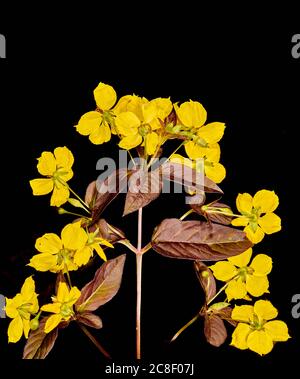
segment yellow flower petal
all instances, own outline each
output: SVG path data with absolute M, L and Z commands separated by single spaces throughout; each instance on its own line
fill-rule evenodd
M 77 251 L 76 252 L 74 256 L 74 261 L 76 265 L 80 266 L 84 265 L 88 263 L 92 255 L 92 251 L 90 247 L 87 246 Z
M 18 294 L 12 299 L 6 298 L 5 312 L 8 317 L 11 318 L 16 318 L 19 314 L 17 309 L 22 303 L 22 296 L 19 294 Z
M 119 144 L 119 147 L 124 149 L 129 150 L 141 144 L 142 140 L 142 137 L 138 134 L 134 134 L 136 135 L 127 136 L 123 138 L 122 139 Z
M 205 156 L 209 162 L 219 163 L 221 152 L 220 147 L 218 143 L 213 143 L 215 144 L 211 144 L 207 147 L 202 147 L 204 155 L 203 154 L 203 158 Z
M 124 136 L 132 136 L 137 134 L 138 130 L 137 130 L 141 123 L 138 117 L 132 112 L 124 112 L 120 114 L 115 118 L 115 122 L 118 133 Z
M 36 240 L 35 247 L 39 252 L 53 254 L 57 254 L 63 247 L 62 243 L 60 239 L 56 234 L 52 233 L 46 233 L 41 237 Z
M 162 120 L 162 121 L 171 113 L 173 106 L 172 102 L 171 102 L 170 98 L 157 98 L 152 100 L 151 99 L 151 103 L 155 104 L 156 108 L 156 117 Z
M 49 333 L 50 332 L 57 327 L 62 320 L 62 316 L 59 314 L 53 314 L 55 315 L 51 315 L 47 320 L 45 326 L 45 330 L 44 328 L 45 333 Z
M 205 175 L 210 179 L 216 183 L 221 183 L 224 179 L 226 176 L 226 172 L 225 168 L 222 164 L 218 163 L 207 163 L 206 159 L 204 162 L 205 168 Z
M 115 91 L 112 86 L 103 83 L 99 83 L 99 84 L 93 92 L 96 103 L 99 108 L 104 111 L 104 110 L 108 110 L 112 108 L 115 103 L 117 99 L 117 96 Z
M 230 345 L 231 345 L 239 349 L 244 350 L 248 348 L 247 341 L 248 335 L 249 335 L 251 331 L 250 326 L 244 323 L 239 323 L 235 329 L 232 335 L 232 340 Z
M 76 287 L 72 287 L 68 296 L 68 301 L 67 299 L 68 306 L 70 306 L 74 305 L 79 298 L 81 294 L 80 290 Z
M 66 301 L 67 301 L 69 294 L 69 290 L 67 284 L 64 282 L 60 282 L 59 285 L 57 293 L 57 297 L 56 297 L 58 302 L 63 303 Z
M 40 253 L 42 254 L 37 254 L 32 257 L 28 266 L 32 267 L 38 271 L 44 272 L 48 271 L 52 269 L 56 266 L 57 262 L 57 257 L 58 256 L 47 253 Z
M 111 248 L 114 248 L 114 246 L 108 241 L 102 238 L 96 238 L 97 243 L 104 245 Z
M 47 304 L 41 307 L 41 310 L 45 312 L 51 312 L 49 313 L 59 314 L 60 312 L 61 304 L 59 303 L 50 303 L 52 304 Z
M 253 205 L 253 200 L 251 195 L 247 193 L 242 193 L 244 194 L 238 194 L 236 201 L 236 205 L 238 210 L 241 214 L 246 213 L 251 213 Z
M 76 222 L 78 223 L 69 224 L 64 227 L 61 233 L 61 236 L 62 242 L 65 248 L 71 250 L 78 250 L 83 248 L 87 242 L 88 236 L 84 229 L 80 227 L 80 222 Z
M 188 158 L 184 157 L 179 154 L 173 154 L 170 159 L 170 162 L 177 163 L 187 166 L 191 168 L 194 168 L 194 165 L 192 160 Z
M 25 338 L 26 338 L 27 340 L 28 336 L 30 329 L 30 319 L 26 320 L 27 319 L 22 319 L 23 325 L 23 329 Z
M 238 217 L 232 220 L 231 223 L 234 226 L 247 226 L 249 222 L 249 219 L 247 217 L 243 216 L 242 217 Z
M 66 203 L 70 195 L 68 188 L 64 186 L 62 186 L 59 188 L 56 187 L 58 186 L 55 186 L 51 197 L 50 204 L 52 206 L 60 207 L 62 204 Z
M 269 283 L 267 276 L 262 276 L 248 275 L 246 281 L 246 288 L 249 293 L 253 296 L 258 297 L 264 294 L 264 293 L 268 293 Z
M 176 103 L 174 106 L 175 110 L 178 117 L 182 124 L 188 127 L 201 127 L 206 121 L 207 117 L 207 113 L 204 107 L 199 102 L 195 102 L 191 100 L 189 102 L 185 102 L 178 107 Z
M 270 321 L 264 324 L 264 330 L 269 334 L 273 341 L 286 341 L 290 338 L 287 325 L 283 321 L 277 320 L 273 320 L 275 321 Z
M 254 233 L 250 225 L 249 225 L 245 227 L 244 232 L 245 232 L 248 239 L 255 244 L 256 244 L 262 241 L 264 237 L 264 233 L 262 229 L 258 226 L 255 232 Z
M 95 249 L 97 253 L 100 257 L 102 259 L 105 261 L 107 261 L 106 255 L 105 254 L 102 248 L 98 244 L 94 244 L 93 246 Z
M 48 176 L 52 176 L 56 169 L 56 161 L 53 154 L 50 152 L 43 152 L 40 158 L 38 158 L 38 162 L 37 167 L 38 171 L 41 175 Z
M 205 140 L 207 143 L 212 144 L 219 142 L 223 136 L 225 128 L 225 124 L 220 122 L 213 122 L 199 128 L 198 132 L 198 136 Z
M 25 280 L 23 285 L 21 289 L 21 295 L 26 299 L 30 299 L 34 293 L 35 291 L 35 283 L 31 276 Z
M 256 330 L 252 332 L 251 332 L 249 336 L 248 335 L 247 344 L 249 349 L 259 354 L 260 355 L 264 355 L 269 353 L 273 348 L 273 342 L 271 338 L 265 331 L 260 330 Z
M 266 190 L 260 190 L 254 195 L 253 202 L 253 206 L 257 209 L 259 208 L 261 213 L 268 213 L 272 212 L 278 207 L 279 203 L 279 199 L 277 195 L 276 195 L 274 191 Z
M 235 320 L 248 323 L 252 321 L 253 321 L 254 315 L 254 307 L 250 305 L 244 305 L 240 306 L 235 306 L 232 312 L 231 317 L 234 321 Z
M 230 301 L 233 299 L 241 299 L 245 297 L 247 293 L 246 286 L 244 282 L 243 282 L 241 278 L 237 278 L 239 279 L 231 280 L 229 283 L 225 291 L 229 301 Z
M 263 276 L 267 275 L 271 272 L 272 268 L 272 258 L 264 254 L 257 254 L 259 255 L 255 256 L 250 265 L 250 267 L 254 269 L 254 275 L 259 276 Z
M 30 181 L 30 185 L 32 189 L 33 193 L 33 195 L 37 196 L 44 195 L 50 193 L 53 189 L 54 184 L 52 179 L 34 179 Z
M 236 275 L 237 271 L 235 267 L 229 262 L 225 261 L 220 261 L 215 264 L 211 266 L 210 267 L 210 268 L 213 272 L 214 275 L 217 280 L 226 281 L 230 280 L 232 278 Z
M 150 102 L 143 104 L 141 110 L 142 108 L 142 118 L 144 123 L 149 124 L 156 116 L 157 118 L 157 110 L 156 106 L 154 102 L 150 101 Z
M 55 148 L 54 153 L 56 159 L 56 163 L 59 169 L 60 168 L 62 167 L 66 169 L 71 169 L 72 166 L 74 162 L 74 157 L 72 153 L 66 146 L 62 147 Z
M 91 133 L 89 137 L 89 139 L 93 144 L 98 145 L 102 144 L 109 141 L 111 138 L 111 131 L 109 125 L 105 123 L 102 123 L 100 127 L 98 127 L 93 131 Z
M 158 135 L 154 132 L 150 132 L 152 133 L 148 133 L 145 138 L 145 143 L 146 153 L 149 155 L 153 155 L 155 152 L 157 147 L 158 141 Z
M 228 258 L 228 261 L 232 263 L 234 265 L 238 267 L 243 267 L 247 266 L 250 261 L 252 254 L 252 248 L 249 248 L 244 252 L 238 255 L 231 257 Z
M 259 317 L 260 320 L 269 320 L 273 319 L 277 317 L 278 313 L 277 309 L 272 305 L 270 301 L 264 300 L 258 300 L 254 305 L 254 310 L 255 314 Z
M 91 134 L 93 131 L 99 127 L 102 121 L 102 114 L 98 112 L 94 111 L 92 111 L 84 114 L 80 119 L 78 123 L 79 124 L 75 126 L 77 131 L 78 132 L 82 135 L 86 136 Z
M 261 217 L 259 218 L 258 223 L 262 229 L 266 234 L 272 234 L 281 230 L 281 219 L 276 214 L 272 213 L 268 213 Z
M 11 321 L 8 328 L 8 342 L 16 343 L 17 342 L 21 339 L 23 332 L 23 324 L 22 319 L 20 315 L 19 315 Z

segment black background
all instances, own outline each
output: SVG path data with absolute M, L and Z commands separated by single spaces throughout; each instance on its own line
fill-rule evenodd
M 173 344 L 168 343 L 171 336 L 198 311 L 203 299 L 191 262 L 167 259 L 151 251 L 144 258 L 142 326 L 142 352 L 146 361 L 195 361 L 199 367 L 229 367 L 246 365 L 270 370 L 286 364 L 296 365 L 300 347 L 299 320 L 292 319 L 291 312 L 293 295 L 300 292 L 297 214 L 298 149 L 300 60 L 291 57 L 291 36 L 299 32 L 300 25 L 294 22 L 293 9 L 263 12 L 259 9 L 239 10 L 239 15 L 225 14 L 221 9 L 209 14 L 189 8 L 184 10 L 170 8 L 165 12 L 154 6 L 135 15 L 120 8 L 113 10 L 91 9 L 75 16 L 72 12 L 63 15 L 59 9 L 53 15 L 45 8 L 36 16 L 17 18 L 13 11 L 1 12 L 0 32 L 7 37 L 7 60 L 0 60 L 1 128 L 1 220 L 0 292 L 11 298 L 18 291 L 24 279 L 34 272 L 25 266 L 34 252 L 35 239 L 46 232 L 59 232 L 63 225 L 72 220 L 67 216 L 60 216 L 49 205 L 49 197 L 32 197 L 28 181 L 37 176 L 36 159 L 43 151 L 66 145 L 75 155 L 73 187 L 82 196 L 88 183 L 97 177 L 96 163 L 99 158 L 114 155 L 114 143 L 96 147 L 73 129 L 82 114 L 94 108 L 92 91 L 100 81 L 111 84 L 120 96 L 133 93 L 150 98 L 171 96 L 173 101 L 198 100 L 206 107 L 210 121 L 221 121 L 227 124 L 225 135 L 221 142 L 222 162 L 227 170 L 227 177 L 221 186 L 225 193 L 224 201 L 234 206 L 238 192 L 254 193 L 262 188 L 275 190 L 281 200 L 277 212 L 282 218 L 282 232 L 267 237 L 254 250 L 258 253 L 267 253 L 273 257 L 274 267 L 270 277 L 270 295 L 266 296 L 279 309 L 279 318 L 287 322 L 292 339 L 285 343 L 278 343 L 271 354 L 262 358 L 251 352 L 238 350 L 229 346 L 230 338 L 220 349 L 213 348 L 204 341 L 201 321 L 196 323 Z M 116 360 L 133 360 L 135 351 L 135 257 L 128 251 L 123 283 L 117 297 L 99 311 L 105 327 L 95 334 Z M 73 324 L 62 332 L 44 367 L 57 360 L 91 360 L 104 363 L 97 351 Z M 184 196 L 164 195 L 144 210 L 144 243 L 148 242 L 154 227 L 166 217 L 178 217 L 185 212 Z M 125 231 L 135 244 L 137 214 L 121 218 L 124 197 L 122 196 L 105 211 L 104 218 Z M 24 342 L 7 346 L 6 331 L 8 320 L 0 320 L 0 359 L 19 360 Z M 53 275 L 35 273 L 40 298 L 46 302 L 54 279 Z M 80 286 L 92 277 L 94 268 L 74 274 L 74 281 Z M 118 246 L 108 256 L 125 253 L 125 248 Z

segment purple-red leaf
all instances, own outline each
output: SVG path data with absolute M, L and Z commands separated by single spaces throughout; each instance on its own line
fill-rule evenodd
M 99 235 L 100 237 L 105 239 L 112 243 L 114 243 L 126 238 L 124 232 L 117 228 L 107 223 L 105 219 L 99 219 L 99 220 L 90 227 L 89 228 L 89 232 L 94 232 L 98 227 L 99 231 Z
M 97 309 L 102 305 L 108 302 L 115 296 L 118 291 L 120 287 L 126 255 L 124 254 L 114 259 L 106 261 L 96 272 L 93 280 L 84 286 L 81 291 L 81 295 L 75 305 L 76 310 L 81 313 L 88 311 L 93 311 Z
M 223 192 L 213 181 L 199 173 L 194 169 L 185 165 L 168 161 L 160 166 L 161 172 L 164 179 L 178 183 L 184 185 L 185 187 L 192 188 L 200 193 L 204 191 L 208 193 L 218 193 L 223 194 Z
M 210 314 L 212 315 L 207 315 L 205 316 L 204 325 L 204 332 L 207 342 L 216 347 L 218 347 L 224 343 L 227 337 L 227 332 L 224 323 L 220 317 L 214 314 Z
M 152 245 L 153 249 L 162 255 L 172 258 L 197 260 L 206 261 L 216 261 L 240 254 L 253 245 L 247 238 L 245 233 L 237 229 L 221 225 L 199 221 L 181 221 L 177 219 L 165 219 L 155 230 L 152 239 Z
M 141 170 L 138 171 L 131 176 L 129 182 L 129 190 L 127 194 L 125 204 L 123 216 L 127 215 L 139 209 L 144 207 L 150 203 L 157 198 L 160 194 L 162 190 L 162 182 L 160 170 L 156 168 L 156 170 L 149 172 L 145 173 Z
M 130 173 L 127 169 L 123 168 L 123 169 L 116 170 L 103 181 L 95 181 L 91 183 L 87 188 L 85 198 L 85 202 L 88 204 L 92 211 L 92 222 L 96 222 L 104 210 L 118 195 L 121 192 L 127 187 L 128 178 Z
M 195 261 L 194 264 L 198 279 L 205 293 L 206 300 L 206 304 L 208 302 L 215 296 L 216 292 L 216 282 L 212 272 L 203 262 L 199 261 Z
M 44 317 L 40 322 L 38 329 L 30 332 L 29 337 L 26 344 L 24 348 L 23 359 L 44 359 L 49 353 L 53 347 L 57 338 L 58 334 L 58 328 L 56 328 L 47 334 L 43 331 L 48 317 Z
M 228 216 L 228 213 L 231 213 L 231 208 L 225 204 L 217 202 L 216 202 L 209 205 L 209 209 L 207 209 L 207 206 L 203 206 L 194 203 L 190 204 L 191 208 L 197 213 L 203 216 L 210 221 L 213 222 L 225 225 L 230 225 L 232 220 L 234 216 Z M 223 209 L 224 213 L 215 213 L 216 211 L 221 212 L 222 212 Z
M 78 313 L 76 317 L 77 321 L 80 323 L 93 328 L 97 329 L 101 329 L 103 325 L 101 320 L 100 317 L 90 312 L 85 312 L 81 313 Z

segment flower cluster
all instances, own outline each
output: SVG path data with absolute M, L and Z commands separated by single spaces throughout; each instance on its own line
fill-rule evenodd
M 221 153 L 219 144 L 224 132 L 225 124 L 220 122 L 207 123 L 207 113 L 203 105 L 196 101 L 191 100 L 180 105 L 171 103 L 170 98 L 158 98 L 150 100 L 136 95 L 127 95 L 120 98 L 118 102 L 115 90 L 109 85 L 100 83 L 94 91 L 94 97 L 96 104 L 96 109 L 83 115 L 76 126 L 76 130 L 81 134 L 89 137 L 91 142 L 98 145 L 109 141 L 113 135 L 117 135 L 119 139 L 119 148 L 130 150 L 139 146 L 143 147 L 146 157 L 155 156 L 168 139 L 180 139 L 188 157 L 177 155 L 173 158 L 181 160 L 185 164 L 195 167 L 197 159 L 204 159 L 205 175 L 217 183 L 221 182 L 227 175 L 224 166 L 219 162 Z
M 231 315 L 232 319 L 239 322 L 233 333 L 231 345 L 243 350 L 248 348 L 253 351 L 261 355 L 269 353 L 273 348 L 274 342 L 285 341 L 290 338 L 286 324 L 282 321 L 268 321 L 274 319 L 278 313 L 272 304 L 266 300 L 257 300 L 253 306 L 249 305 L 235 306 Z M 265 294 L 269 293 L 269 285 L 268 276 L 272 269 L 272 258 L 265 254 L 258 254 L 251 260 L 253 252 L 252 247 L 241 254 L 216 263 L 210 267 L 215 278 L 225 283 L 224 288 L 226 295 L 226 301 L 243 299 L 247 301 L 251 301 L 253 297 L 259 297 Z M 249 193 L 239 194 L 236 200 L 236 206 L 241 215 L 236 215 L 232 214 L 232 217 L 237 216 L 230 223 L 235 226 L 244 226 L 244 230 L 249 240 L 254 244 L 261 242 L 266 234 L 271 234 L 281 230 L 281 221 L 279 217 L 273 213 L 279 204 L 278 196 L 272 191 L 263 189 L 257 192 L 253 198 Z

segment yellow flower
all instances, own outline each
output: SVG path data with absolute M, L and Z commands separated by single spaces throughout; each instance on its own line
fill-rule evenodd
M 271 234 L 281 230 L 281 219 L 275 214 L 272 212 L 279 206 L 279 200 L 274 191 L 266 190 L 260 190 L 253 197 L 247 193 L 239 194 L 236 200 L 236 204 L 238 211 L 243 215 L 231 221 L 233 226 L 245 226 L 244 231 L 246 232 L 248 239 L 254 243 L 259 243 L 263 239 L 265 234 Z
M 96 236 L 99 231 L 97 230 L 93 233 L 87 233 L 81 226 L 81 221 L 75 223 L 69 224 L 64 227 L 61 233 L 61 238 L 53 233 L 48 233 L 37 239 L 35 246 L 40 253 L 31 258 L 29 265 L 39 271 L 64 272 L 77 270 L 79 266 L 87 264 L 92 255 L 94 250 L 95 250 L 102 259 L 106 260 L 105 253 L 99 244 L 100 244 L 110 247 L 114 246 L 104 239 Z
M 109 85 L 102 83 L 100 83 L 94 91 L 94 98 L 97 106 L 97 110 L 88 112 L 83 115 L 76 126 L 76 130 L 82 135 L 89 136 L 89 140 L 94 144 L 98 145 L 107 142 L 111 139 L 111 132 L 110 125 L 113 125 L 113 116 L 110 110 L 115 103 L 117 98 L 115 90 Z
M 267 276 L 272 271 L 272 259 L 268 256 L 264 254 L 259 254 L 254 257 L 250 265 L 248 267 L 252 254 L 252 248 L 251 248 L 236 256 L 228 258 L 228 260 L 218 262 L 210 267 L 213 272 L 216 279 L 229 283 L 225 291 L 229 301 L 232 299 L 239 299 L 246 298 L 247 292 L 253 296 L 258 297 L 265 293 L 269 292 L 268 290 L 269 284 Z
M 21 289 L 21 292 L 12 299 L 6 298 L 6 303 L 5 312 L 8 317 L 13 319 L 10 323 L 8 329 L 8 341 L 15 343 L 21 339 L 23 332 L 26 339 L 28 335 L 30 328 L 30 321 L 31 315 L 34 315 L 38 312 L 39 308 L 37 297 L 37 295 L 35 292 L 35 283 L 32 277 L 28 277 L 25 281 Z
M 219 142 L 223 136 L 225 128 L 225 124 L 220 122 L 215 122 L 204 125 L 206 121 L 207 117 L 207 113 L 204 107 L 199 102 L 195 102 L 191 100 L 189 102 L 185 102 L 179 106 L 176 103 L 174 106 L 179 121 L 177 124 L 181 123 L 183 127 L 193 135 L 193 143 L 199 146 L 206 147 L 212 144 Z
M 64 271 L 62 272 L 77 270 L 78 266 L 74 262 L 74 255 L 76 251 L 82 249 L 85 245 L 88 238 L 86 233 L 80 225 L 80 221 L 75 223 L 66 225 L 61 232 L 61 238 L 53 233 L 47 233 L 36 240 L 35 248 L 41 253 L 32 257 L 28 265 L 39 271 L 48 271 L 55 272 Z
M 153 155 L 155 152 L 160 140 L 160 136 L 158 131 L 161 127 L 160 119 L 162 121 L 168 116 L 172 109 L 172 102 L 168 99 L 159 98 L 149 101 L 136 97 L 131 98 L 127 97 L 126 99 L 123 99 L 118 108 L 127 110 L 116 115 L 115 122 L 117 131 L 121 138 L 119 146 L 124 149 L 129 150 L 139 145 L 144 144 L 147 155 Z
M 205 175 L 216 183 L 221 183 L 226 176 L 226 171 L 224 166 L 219 162 L 221 153 L 219 144 L 217 143 L 212 144 L 207 147 L 202 147 L 196 144 L 192 141 L 190 141 L 185 144 L 185 149 L 187 154 L 189 158 L 195 161 L 200 158 L 203 158 L 204 162 L 204 167 Z
M 277 317 L 278 313 L 275 307 L 268 301 L 262 300 L 257 300 L 253 307 L 249 305 L 235 306 L 232 312 L 231 318 L 239 322 L 233 333 L 231 345 L 243 350 L 250 348 L 249 349 L 261 355 L 269 354 L 273 348 L 274 342 L 287 341 L 289 337 L 287 325 L 282 321 L 272 319 Z
M 73 176 L 72 166 L 74 162 L 74 158 L 72 152 L 66 147 L 59 147 L 54 150 L 54 154 L 50 152 L 43 152 L 41 156 L 38 160 L 37 169 L 40 174 L 47 177 L 47 179 L 34 179 L 30 181 L 30 185 L 33 191 L 33 194 L 38 196 L 48 194 L 53 191 L 51 198 L 50 205 L 59 207 L 68 200 L 70 194 L 66 182 L 70 180 Z
M 52 299 L 53 303 L 42 306 L 41 310 L 46 312 L 55 313 L 49 317 L 46 322 L 44 332 L 48 333 L 57 327 L 61 321 L 68 321 L 74 315 L 73 306 L 81 295 L 80 291 L 77 287 L 73 287 L 69 291 L 67 284 L 64 282 L 60 282 L 58 289 L 57 296 L 53 296 Z
M 99 231 L 97 228 L 96 231 L 92 233 L 88 233 L 87 236 L 87 240 L 85 246 L 81 249 L 76 251 L 74 257 L 74 261 L 76 265 L 81 266 L 87 264 L 90 259 L 93 255 L 94 250 L 96 250 L 97 254 L 105 261 L 107 260 L 105 253 L 100 244 L 113 248 L 113 245 L 106 240 L 100 237 L 97 237 Z

